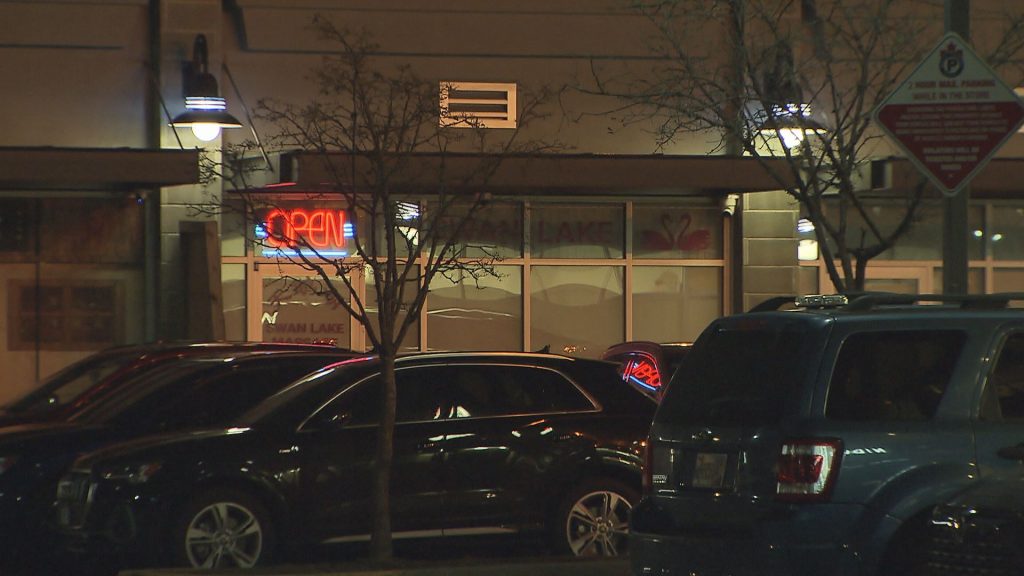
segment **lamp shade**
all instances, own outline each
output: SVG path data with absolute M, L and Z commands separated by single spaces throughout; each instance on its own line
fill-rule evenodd
M 223 128 L 241 128 L 241 122 L 227 112 L 225 99 L 220 97 L 216 79 L 208 72 L 206 39 L 204 35 L 197 35 L 195 42 L 192 61 L 183 67 L 183 83 L 185 94 L 185 105 L 186 111 L 174 117 L 168 125 L 177 128 L 189 127 L 199 140 L 208 141 L 216 139 Z

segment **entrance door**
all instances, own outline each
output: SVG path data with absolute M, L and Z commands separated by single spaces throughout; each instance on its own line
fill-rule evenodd
M 249 310 L 259 310 L 259 315 L 251 314 L 249 318 L 249 333 L 253 339 L 269 342 L 285 342 L 331 344 L 344 348 L 362 350 L 362 339 L 353 334 L 353 324 L 351 316 L 336 300 L 324 281 L 297 267 L 272 265 L 260 265 L 255 272 L 249 297 Z M 348 297 L 348 288 L 338 279 L 332 283 L 344 297 Z

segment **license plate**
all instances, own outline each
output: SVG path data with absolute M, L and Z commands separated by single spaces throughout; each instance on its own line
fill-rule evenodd
M 697 488 L 721 488 L 724 483 L 728 458 L 727 454 L 719 453 L 707 453 L 701 452 L 697 454 L 694 470 L 692 485 Z
M 58 484 L 57 497 L 60 500 L 76 500 L 79 496 L 79 484 L 73 482 L 63 481 Z

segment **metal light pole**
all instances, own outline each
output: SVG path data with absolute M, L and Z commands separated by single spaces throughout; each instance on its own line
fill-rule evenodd
M 944 197 L 943 228 L 943 294 L 968 294 L 968 257 L 967 250 L 968 228 L 968 209 L 970 193 L 970 185 L 965 185 L 955 194 Z M 954 32 L 961 36 L 965 42 L 970 42 L 970 0 L 945 0 L 944 11 L 945 32 Z

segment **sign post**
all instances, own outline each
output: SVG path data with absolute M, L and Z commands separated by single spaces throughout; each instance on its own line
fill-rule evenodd
M 955 32 L 948 32 L 910 75 L 874 111 L 875 121 L 895 142 L 918 168 L 948 198 L 944 244 L 944 285 L 946 293 L 966 293 L 966 243 L 967 239 L 966 218 L 967 185 L 1024 121 L 1024 104 L 974 52 L 968 43 Z M 962 206 L 962 226 L 949 226 L 951 206 Z M 953 244 L 963 254 L 953 263 L 947 257 Z M 963 232 L 952 236 L 951 229 Z
M 875 111 L 875 120 L 943 194 L 953 196 L 977 174 L 1009 137 L 1015 133 L 1024 119 L 1024 105 L 1014 91 L 1005 85 L 957 33 L 947 33 L 942 40 L 911 74 Z

